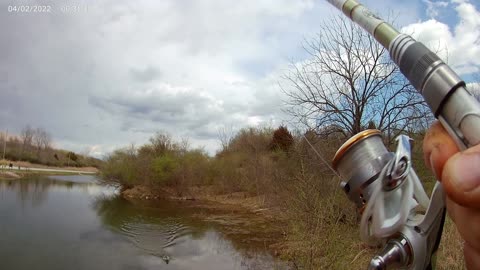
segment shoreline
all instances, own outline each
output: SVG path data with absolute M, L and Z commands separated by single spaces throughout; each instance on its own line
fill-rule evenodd
M 40 170 L 28 169 L 22 168 L 21 170 L 15 169 L 14 170 L 7 168 L 0 168 L 0 180 L 19 180 L 30 177 L 31 176 L 40 176 L 45 175 L 43 176 L 54 175 L 77 175 L 88 174 L 93 175 L 95 174 L 91 173 L 80 171 L 73 171 L 51 170 Z
M 165 188 L 161 189 L 154 189 L 141 185 L 121 190 L 121 196 L 125 199 L 133 202 L 138 201 L 147 201 L 153 203 L 164 200 L 184 202 L 191 207 L 201 209 L 195 216 L 205 221 L 214 223 L 223 226 L 223 233 L 227 234 L 234 238 L 238 231 L 238 224 L 251 228 L 252 239 L 257 239 L 259 234 L 264 236 L 259 238 L 261 238 L 266 249 L 271 255 L 286 262 L 291 258 L 282 256 L 288 254 L 287 241 L 283 226 L 287 222 L 282 216 L 280 210 L 265 206 L 263 196 L 253 196 L 249 195 L 244 192 L 238 192 L 227 194 L 214 194 L 213 187 L 209 186 L 191 188 L 185 195 L 176 195 L 172 189 Z
M 142 185 L 137 185 L 130 188 L 126 188 L 121 191 L 121 195 L 126 199 L 141 200 L 163 200 L 186 201 L 192 201 L 200 203 L 216 203 L 222 205 L 222 208 L 240 207 L 253 213 L 261 213 L 267 217 L 277 220 L 283 220 L 281 217 L 281 209 L 265 205 L 265 196 L 253 196 L 245 192 L 237 192 L 222 194 L 215 192 L 215 187 L 211 186 L 192 187 L 182 194 L 179 195 L 170 188 L 152 188 Z
M 66 175 L 89 174 L 99 174 L 99 169 L 92 167 L 66 167 L 48 166 L 40 164 L 34 164 L 29 162 L 21 161 L 13 161 L 4 159 L 0 159 L 0 180 L 5 180 L 20 179 L 31 176 L 42 175 Z
M 0 180 L 6 180 L 19 179 L 23 177 L 23 176 L 17 174 L 17 173 L 9 171 L 0 171 Z

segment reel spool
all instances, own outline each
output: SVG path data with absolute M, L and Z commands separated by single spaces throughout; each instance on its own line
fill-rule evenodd
M 350 201 L 354 202 L 360 214 L 362 213 L 372 194 L 374 185 L 371 184 L 377 179 L 379 174 L 386 165 L 395 155 L 388 151 L 382 140 L 381 131 L 374 129 L 370 129 L 361 132 L 355 135 L 345 142 L 337 151 L 332 162 L 333 167 L 339 174 L 342 179 L 346 179 L 346 181 L 342 181 L 341 186 L 347 195 Z

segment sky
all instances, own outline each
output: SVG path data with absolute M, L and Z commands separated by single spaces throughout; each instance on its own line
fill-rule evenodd
M 44 128 L 52 135 L 55 147 L 81 152 L 101 158 L 117 148 L 131 144 L 142 145 L 156 132 L 166 132 L 179 141 L 187 137 L 192 147 L 202 147 L 212 155 L 220 148 L 219 132 L 231 133 L 245 127 L 286 125 L 295 127 L 295 123 L 284 110 L 287 99 L 281 91 L 282 77 L 292 63 L 305 61 L 308 57 L 301 44 L 318 33 L 321 24 L 339 13 L 325 1 L 301 0 L 158 0 L 154 1 L 106 0 L 0 0 L 0 131 L 18 134 L 25 125 Z M 438 52 L 470 84 L 476 83 L 474 74 L 480 73 L 480 3 L 476 1 L 458 0 L 433 1 L 427 0 L 387 1 L 364 0 L 363 4 L 385 18 L 394 16 L 396 25 L 404 32 L 412 35 Z M 49 13 L 21 12 L 20 6 L 49 6 Z

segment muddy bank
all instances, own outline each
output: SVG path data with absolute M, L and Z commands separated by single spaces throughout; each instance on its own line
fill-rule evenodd
M 180 194 L 171 188 L 152 188 L 142 185 L 138 185 L 131 188 L 125 189 L 121 192 L 122 196 L 127 199 L 144 200 L 155 200 L 162 199 L 186 201 L 194 201 L 198 205 L 203 205 L 210 208 L 229 209 L 233 209 L 242 210 L 262 215 L 270 219 L 281 220 L 283 215 L 281 209 L 277 207 L 267 206 L 265 196 L 252 196 L 245 192 L 237 192 L 225 194 L 218 194 L 214 186 L 191 187 Z

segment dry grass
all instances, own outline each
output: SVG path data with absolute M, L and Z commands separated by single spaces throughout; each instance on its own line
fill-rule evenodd
M 317 235 L 310 235 L 311 240 L 307 240 L 291 243 L 289 256 L 307 256 L 303 258 L 302 269 L 366 269 L 370 260 L 378 250 L 367 246 L 360 241 L 358 228 L 354 226 L 349 226 L 345 224 L 335 224 L 334 226 L 330 226 Z M 456 229 L 455 224 L 447 217 L 441 243 L 437 256 L 436 269 L 441 270 L 462 270 L 466 269 L 464 265 L 463 250 L 462 240 Z M 311 254 L 304 252 L 313 248 L 307 243 L 315 243 L 314 250 Z M 308 258 L 308 255 L 315 255 L 315 258 Z
M 347 211 L 353 207 L 342 192 L 333 193 L 330 189 L 326 187 L 325 179 L 317 179 L 313 181 L 304 175 L 295 182 L 295 191 L 288 202 L 290 212 L 287 214 L 295 221 L 290 224 L 289 237 L 289 258 L 296 260 L 297 269 L 366 269 L 370 260 L 378 250 L 367 246 L 360 241 L 359 232 L 359 226 L 354 217 L 354 211 Z M 437 269 L 465 269 L 463 255 L 462 240 L 452 220 L 447 216 L 441 244 L 437 253 Z M 324 195 L 316 188 L 325 189 L 330 196 Z
M 451 219 L 447 216 L 445 223 L 442 238 L 437 257 L 437 269 L 442 270 L 455 270 L 466 269 L 464 264 L 463 249 L 463 241 L 460 235 L 457 230 L 455 225 Z

